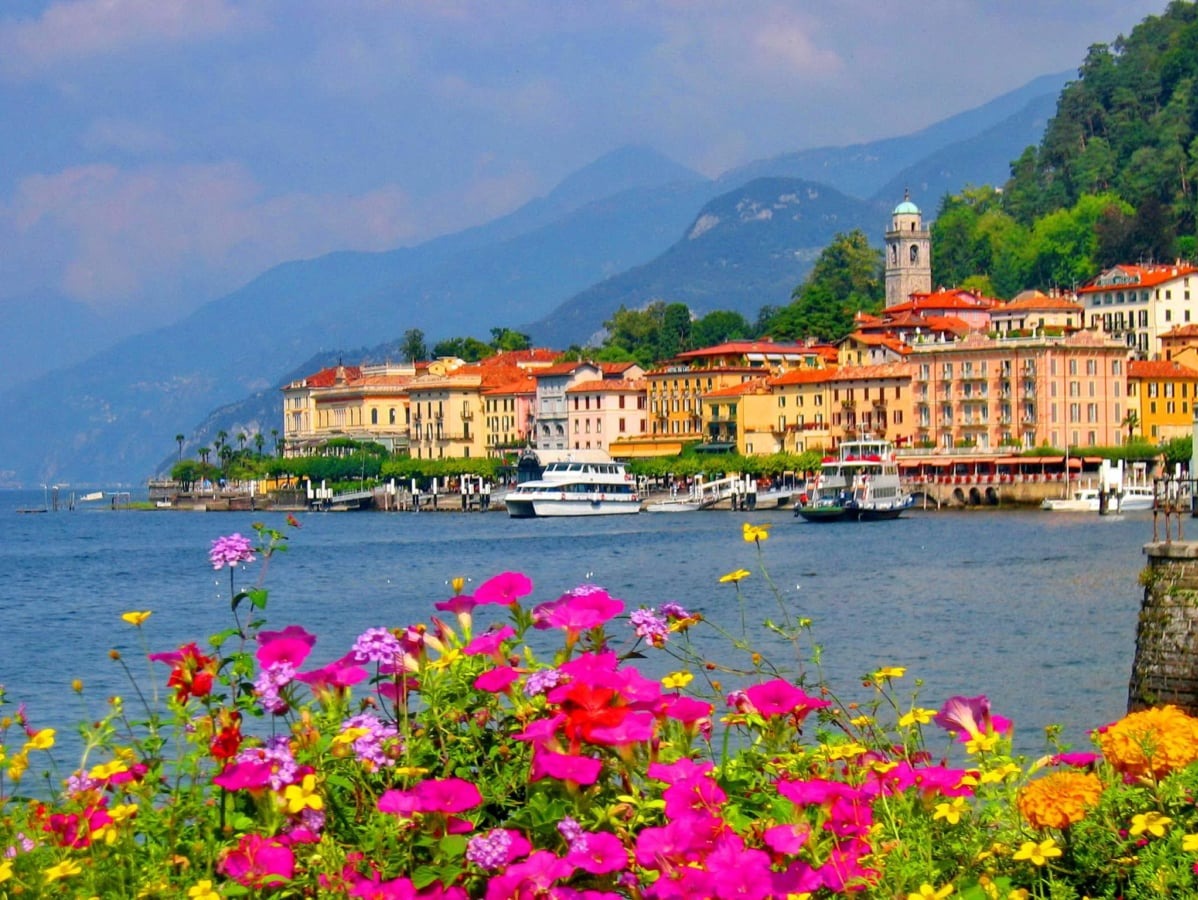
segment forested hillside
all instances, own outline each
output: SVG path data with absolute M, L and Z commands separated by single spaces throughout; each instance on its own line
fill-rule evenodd
M 973 189 L 943 199 L 934 224 L 934 279 L 938 285 L 974 286 L 1006 298 L 1025 288 L 1075 287 L 1114 263 L 1198 257 L 1198 191 L 1198 4 L 1176 0 L 1161 15 L 1146 18 L 1126 37 L 1091 47 L 1076 79 L 1066 86 L 1038 147 L 1030 147 L 1012 165 L 1012 176 L 999 194 L 989 189 Z

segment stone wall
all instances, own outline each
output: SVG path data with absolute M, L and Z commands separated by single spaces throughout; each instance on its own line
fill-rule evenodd
M 1146 545 L 1144 551 L 1149 561 L 1140 578 L 1144 593 L 1137 629 L 1135 654 L 1129 686 L 1128 711 L 1155 705 L 1174 704 L 1198 716 L 1198 542 L 1182 541 L 1166 541 Z

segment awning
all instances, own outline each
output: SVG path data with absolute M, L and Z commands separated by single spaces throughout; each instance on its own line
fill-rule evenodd
M 898 464 L 900 468 L 918 468 L 922 464 L 921 461 L 915 460 L 899 460 Z
M 1018 465 L 1029 461 L 1029 458 L 1021 457 L 1002 457 L 994 460 L 995 465 Z

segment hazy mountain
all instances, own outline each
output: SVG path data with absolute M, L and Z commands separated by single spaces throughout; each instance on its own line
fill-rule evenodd
M 705 205 L 679 241 L 650 263 L 635 268 L 588 288 L 527 329 L 537 344 L 555 346 L 583 343 L 621 306 L 639 309 L 655 299 L 685 303 L 698 315 L 718 309 L 739 311 L 752 321 L 763 305 L 788 303 L 792 289 L 802 280 L 832 235 L 858 228 L 871 232 L 885 216 L 885 210 L 816 183 L 786 178 L 761 178 L 722 195 Z
M 86 358 L 111 344 L 131 330 L 127 316 L 102 316 L 87 305 L 50 292 L 40 293 L 9 298 L 0 304 L 0 385 L 7 387 L 36 377 L 70 362 Z
M 913 136 L 845 150 L 792 154 L 739 170 L 713 183 L 641 147 L 616 151 L 566 179 L 553 192 L 494 222 L 413 247 L 385 253 L 343 253 L 281 265 L 169 327 L 129 338 L 84 362 L 25 383 L 0 394 L 0 416 L 13 425 L 0 434 L 0 483 L 136 483 L 155 471 L 175 447 L 174 434 L 190 435 L 209 412 L 258 393 L 267 398 L 296 361 L 362 344 L 364 338 L 395 339 L 409 328 L 422 328 L 430 341 L 463 333 L 485 337 L 491 327 L 535 322 L 538 336 L 562 344 L 585 340 L 619 304 L 638 305 L 656 297 L 691 303 L 697 311 L 726 307 L 753 315 L 760 305 L 782 303 L 831 235 L 855 227 L 880 235 L 888 209 L 902 194 L 874 206 L 819 181 L 854 185 L 856 190 L 885 184 L 916 163 L 958 144 L 968 159 L 947 155 L 933 164 L 960 179 L 944 190 L 998 178 L 976 175 L 983 160 L 968 142 L 1055 90 L 1030 87 Z M 997 131 L 992 154 L 1013 160 L 1035 136 Z M 820 159 L 830 177 L 775 177 Z

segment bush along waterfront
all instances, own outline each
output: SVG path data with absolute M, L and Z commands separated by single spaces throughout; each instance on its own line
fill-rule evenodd
M 1190 897 L 1198 895 L 1198 721 L 1174 708 L 1148 709 L 1096 730 L 1089 753 L 1051 745 L 1034 762 L 1010 755 L 1011 723 L 980 697 L 951 697 L 934 709 L 903 688 L 905 669 L 888 665 L 863 676 L 864 702 L 844 703 L 822 679 L 810 621 L 796 617 L 772 588 L 767 569 L 730 571 L 713 590 L 726 591 L 743 612 L 719 660 L 701 658 L 690 639 L 697 629 L 714 627 L 675 601 L 636 609 L 592 584 L 537 603 L 528 577 L 502 572 L 466 595 L 460 578 L 427 622 L 369 629 L 324 666 L 309 664 L 318 637 L 297 626 L 268 629 L 262 575 L 289 538 L 260 524 L 255 539 L 230 534 L 212 542 L 210 564 L 228 570 L 232 621 L 227 631 L 172 649 L 154 649 L 152 610 L 132 610 L 123 616 L 144 647 L 152 681 L 132 677 L 144 663 L 109 654 L 130 672 L 130 695 L 109 700 L 106 717 L 82 724 L 83 758 L 62 784 L 30 791 L 25 778 L 54 754 L 55 732 L 22 706 L 5 710 L 0 737 L 0 893 L 9 896 L 147 897 L 578 898 L 973 898 Z M 746 524 L 742 534 L 762 559 L 768 528 Z M 255 586 L 238 589 L 237 578 L 256 568 Z M 768 644 L 787 658 L 775 661 L 758 649 Z

